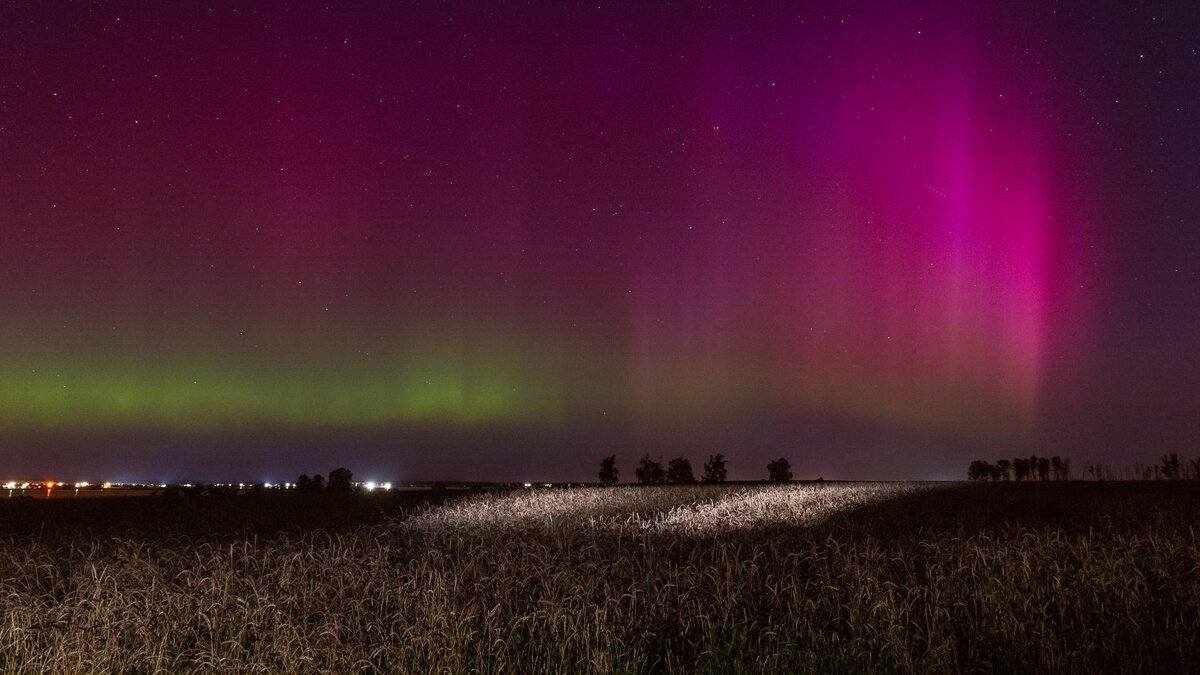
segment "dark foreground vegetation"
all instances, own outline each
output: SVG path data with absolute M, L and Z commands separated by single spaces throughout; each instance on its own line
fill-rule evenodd
M 1200 485 L 1186 482 L 977 484 L 904 491 L 806 523 L 721 530 L 647 527 L 646 511 L 670 511 L 669 522 L 682 522 L 716 503 L 712 490 L 741 490 L 749 505 L 798 489 L 821 498 L 852 486 L 598 488 L 466 497 L 471 507 L 458 513 L 554 513 L 464 526 L 418 500 L 458 498 L 463 492 L 406 495 L 318 495 L 314 500 L 258 501 L 253 496 L 208 503 L 166 498 L 97 503 L 0 503 L 5 538 L 0 554 L 0 671 L 75 672 L 214 670 L 224 672 L 1055 672 L 1194 672 L 1200 660 Z M 83 515 L 87 509 L 114 509 L 97 520 Z
M 0 499 L 0 540 L 80 543 L 92 538 L 110 538 L 157 539 L 165 537 L 190 537 L 221 540 L 271 537 L 287 533 L 297 534 L 314 530 L 344 531 L 401 517 L 408 513 L 444 503 L 469 493 L 465 490 L 417 489 L 382 492 L 342 494 L 335 493 L 301 494 L 295 492 L 227 493 L 204 494 L 170 493 L 157 496 L 119 497 L 91 500 Z

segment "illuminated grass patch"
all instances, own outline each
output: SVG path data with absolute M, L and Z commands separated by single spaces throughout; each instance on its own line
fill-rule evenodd
M 923 484 L 899 483 L 863 483 L 855 484 L 804 484 L 741 486 L 714 485 L 533 490 L 497 495 L 487 494 L 436 509 L 401 523 L 401 528 L 408 531 L 472 531 L 505 534 L 528 529 L 559 529 L 626 530 L 701 534 L 751 529 L 768 526 L 811 525 L 834 513 L 919 489 Z

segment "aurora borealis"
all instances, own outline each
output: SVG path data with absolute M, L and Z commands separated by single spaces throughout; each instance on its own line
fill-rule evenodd
M 150 477 L 291 476 L 319 461 L 402 479 L 590 478 L 601 453 L 618 452 L 626 469 L 642 454 L 725 452 L 735 477 L 757 477 L 768 458 L 789 455 L 799 475 L 956 478 L 975 451 L 1014 448 L 1119 464 L 1200 445 L 1196 403 L 1200 391 L 1196 133 L 1187 123 L 1199 102 L 1194 18 L 1143 8 L 974 3 L 692 4 L 359 3 L 330 8 L 319 4 L 7 6 L 0 27 L 0 444 L 9 470 L 33 474 L 96 471 Z

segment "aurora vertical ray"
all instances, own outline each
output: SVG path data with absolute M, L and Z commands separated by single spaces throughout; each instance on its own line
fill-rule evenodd
M 1051 204 L 1053 166 L 1040 83 L 1018 70 L 989 73 L 987 88 L 979 81 L 995 64 L 979 63 L 971 17 L 922 23 L 924 30 L 893 31 L 905 18 L 887 15 L 857 20 L 856 32 L 835 38 L 823 68 L 765 76 L 743 97 L 720 95 L 701 121 L 712 136 L 688 157 L 710 180 L 689 196 L 705 207 L 679 219 L 700 224 L 669 235 L 640 262 L 649 278 L 639 290 L 637 336 L 644 406 L 652 407 L 678 398 L 677 383 L 732 370 L 755 377 L 715 384 L 723 394 L 709 401 L 715 410 L 729 409 L 754 391 L 795 406 L 821 408 L 902 424 L 1017 430 L 1031 425 L 1036 414 L 1047 336 L 1058 322 L 1079 322 L 1090 300 L 1052 279 L 1055 269 L 1086 268 L 1088 252 L 1060 246 Z M 724 76 L 703 92 L 736 90 L 736 71 L 725 62 Z M 761 99 L 782 89 L 793 93 L 778 99 L 776 117 L 765 117 Z M 802 63 L 813 56 L 800 44 L 780 60 Z M 716 64 L 739 57 L 717 46 Z M 664 266 L 659 250 L 683 251 Z M 702 400 L 688 386 L 687 401 Z

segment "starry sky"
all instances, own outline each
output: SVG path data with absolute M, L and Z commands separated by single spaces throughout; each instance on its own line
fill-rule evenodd
M 788 456 L 798 477 L 961 478 L 970 458 L 1038 454 L 1120 465 L 1200 450 L 1200 28 L 1200 18 L 1183 4 L 915 2 L 895 3 L 433 3 L 6 3 L 0 16 L 0 474 L 67 479 L 285 479 L 346 464 L 363 478 L 488 480 L 593 479 L 599 458 L 614 452 L 627 480 L 639 455 L 728 455 L 731 478 L 761 478 L 770 458 Z

